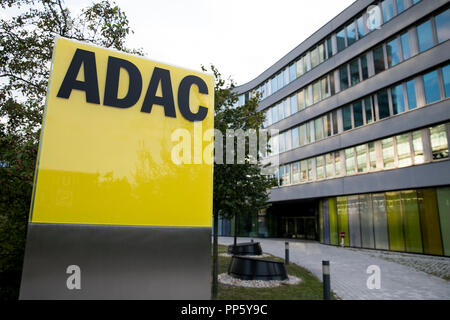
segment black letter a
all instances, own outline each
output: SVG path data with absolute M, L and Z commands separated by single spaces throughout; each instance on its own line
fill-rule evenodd
M 91 103 L 100 104 L 98 84 L 96 65 L 95 56 L 94 52 L 86 51 L 87 50 L 77 49 L 72 60 L 61 86 L 57 95 L 57 97 L 69 99 L 72 89 L 85 91 L 86 97 L 86 101 Z M 84 67 L 84 82 L 76 79 L 82 64 Z
M 164 69 L 155 67 L 149 85 L 142 107 L 140 112 L 150 113 L 153 105 L 155 104 L 163 106 L 166 117 L 176 117 L 175 107 L 174 102 L 171 81 L 170 74 L 169 70 Z M 162 97 L 156 96 L 157 88 L 161 81 Z

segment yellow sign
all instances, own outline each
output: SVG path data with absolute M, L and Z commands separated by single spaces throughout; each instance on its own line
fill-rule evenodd
M 100 224 L 111 225 L 184 226 L 202 227 L 211 226 L 213 163 L 207 162 L 185 164 L 173 161 L 172 154 L 174 143 L 171 139 L 173 132 L 180 129 L 194 133 L 194 127 L 201 130 L 200 136 L 213 129 L 214 105 L 214 81 L 212 76 L 152 61 L 148 59 L 61 38 L 56 38 L 51 75 L 48 91 L 31 207 L 30 221 L 36 223 Z

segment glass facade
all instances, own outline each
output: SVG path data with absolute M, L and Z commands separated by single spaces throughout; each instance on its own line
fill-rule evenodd
M 397 191 L 326 198 L 320 202 L 328 204 L 320 211 L 322 221 L 327 221 L 327 228 L 323 228 L 323 238 L 328 240 L 324 243 L 336 245 L 340 244 L 338 237 L 340 232 L 346 232 L 344 246 L 381 249 L 387 250 L 450 256 L 450 195 L 450 187 L 431 188 Z
M 450 20 L 448 4 L 442 4 L 440 8 L 432 9 L 415 22 L 397 19 L 403 25 L 389 35 L 385 30 L 382 39 L 374 42 L 368 36 L 369 45 L 352 55 L 351 50 L 336 55 L 378 28 L 370 28 L 365 10 L 350 19 L 342 20 L 337 28 L 324 36 L 297 57 L 270 76 L 256 89 L 265 99 L 302 75 L 301 88 L 286 88 L 289 96 L 276 95 L 268 107 L 265 128 L 297 113 L 303 113 L 276 126 L 283 128 L 279 135 L 271 138 L 274 153 L 284 152 L 310 144 L 316 144 L 279 157 L 283 163 L 275 169 L 281 193 L 298 190 L 300 199 L 302 191 L 318 187 L 382 177 L 434 168 L 445 168 L 449 159 L 448 144 L 450 126 L 446 118 L 411 128 L 409 132 L 395 127 L 396 123 L 404 125 L 403 121 L 425 112 L 422 107 L 434 104 L 441 109 L 450 95 L 450 65 L 440 62 L 433 67 L 414 70 L 413 61 L 402 63 L 411 58 L 418 60 L 422 53 L 450 39 Z M 320 206 L 315 208 L 318 236 L 321 242 L 336 245 L 340 243 L 339 232 L 346 232 L 344 245 L 348 246 L 450 256 L 450 186 L 396 190 L 389 186 L 383 191 L 377 188 L 377 193 L 331 196 L 327 198 L 307 200 L 320 202 Z M 395 16 L 407 11 L 417 0 L 379 0 L 372 3 L 381 9 L 381 24 L 391 21 L 385 29 L 396 25 Z M 401 71 L 412 65 L 409 75 L 383 84 L 383 73 L 396 74 L 391 68 Z M 361 139 L 334 148 L 334 143 L 359 135 L 367 135 L 369 141 Z M 334 55 L 339 64 L 331 66 L 323 64 L 323 73 L 319 65 Z M 382 135 L 374 129 L 391 125 L 395 132 Z M 252 94 L 239 95 L 239 104 L 245 103 Z M 444 44 L 422 55 L 432 54 L 443 48 Z M 348 88 L 348 93 L 323 101 Z M 343 134 L 323 142 L 318 142 L 339 134 Z M 368 87 L 373 83 L 377 84 L 373 90 Z M 312 69 L 318 71 L 305 76 Z M 386 122 L 375 123 L 389 118 Z M 319 152 L 322 145 L 327 147 Z M 358 96 L 360 88 L 363 93 Z
M 424 87 L 425 93 L 425 99 L 427 104 L 433 103 L 434 102 L 440 100 L 440 94 L 438 78 L 438 74 L 437 70 L 431 72 L 424 75 L 423 76 Z
M 375 70 L 375 74 L 377 74 L 385 70 L 384 58 L 383 47 L 381 46 L 379 47 L 374 49 L 373 52 L 373 57 Z
M 422 52 L 429 49 L 433 46 L 433 36 L 432 32 L 431 21 L 429 20 L 417 26 L 417 35 L 418 39 L 419 51 Z
M 442 124 L 426 128 L 367 143 L 326 154 L 304 160 L 308 162 L 308 170 L 312 171 L 314 164 L 317 168 L 318 157 L 320 159 L 319 168 L 320 172 L 319 179 L 328 179 L 342 175 L 365 174 L 363 173 L 406 167 L 414 165 L 419 165 L 428 162 L 445 160 L 449 159 L 448 139 L 447 134 L 449 124 Z M 308 181 L 314 181 L 317 177 L 317 171 L 315 170 L 315 175 L 308 174 Z M 280 139 L 286 144 L 286 137 L 283 133 Z M 287 165 L 295 166 L 299 161 Z M 306 128 L 306 126 L 300 127 L 300 132 Z M 341 171 L 341 157 L 344 165 Z M 334 162 L 333 164 L 332 155 L 334 156 Z M 300 183 L 306 182 L 302 179 Z M 303 163 L 300 167 L 304 168 Z M 428 146 L 427 150 L 424 149 Z
M 386 45 L 387 59 L 388 63 L 388 67 L 390 67 L 394 66 L 400 62 L 400 55 L 399 44 L 397 38 L 395 38 L 387 43 Z
M 437 41 L 440 43 L 445 41 L 449 39 L 450 37 L 450 9 L 446 10 L 435 17 L 435 21 L 437 37 Z

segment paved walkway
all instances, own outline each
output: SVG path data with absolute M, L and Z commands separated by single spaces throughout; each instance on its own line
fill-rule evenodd
M 317 278 L 322 279 L 322 260 L 330 260 L 331 288 L 340 299 L 365 300 L 387 299 L 391 300 L 398 299 L 410 300 L 415 299 L 450 299 L 450 282 L 437 277 L 415 269 L 409 266 L 386 260 L 375 255 L 366 254 L 366 250 L 359 250 L 319 244 L 318 242 L 295 240 L 290 240 L 290 260 L 312 272 Z M 283 258 L 285 250 L 284 239 L 253 239 L 260 243 L 264 252 Z M 366 284 L 370 274 L 365 272 L 370 265 L 375 265 L 379 267 L 381 272 L 381 289 L 369 289 Z M 219 244 L 227 245 L 233 243 L 233 237 L 219 237 Z M 238 238 L 238 242 L 249 242 L 250 238 Z

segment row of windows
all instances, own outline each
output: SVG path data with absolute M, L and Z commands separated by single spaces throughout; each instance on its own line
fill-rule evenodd
M 320 101 L 330 96 L 335 94 L 334 79 L 332 72 L 312 84 L 300 90 L 295 94 L 283 100 L 277 104 L 267 109 L 265 121 L 263 126 L 267 127 L 275 123 Z
M 404 167 L 421 164 L 427 162 L 445 159 L 449 157 L 447 132 L 449 124 L 442 124 L 436 126 L 399 135 L 333 152 L 307 159 L 280 166 L 275 175 L 279 182 L 279 186 L 302 183 L 350 175 Z M 429 140 L 429 143 L 422 143 Z M 429 146 L 429 150 L 425 148 Z
M 364 53 L 349 63 L 345 64 L 336 70 L 336 73 L 332 72 L 314 83 L 301 89 L 286 99 L 274 106 L 267 109 L 266 114 L 266 120 L 263 126 L 267 127 L 281 120 L 334 94 L 357 84 L 362 81 L 367 79 L 370 75 L 378 73 L 394 66 L 412 56 L 409 32 L 405 31 L 399 35 L 391 39 L 380 45 L 368 53 Z M 419 46 L 427 37 L 420 27 L 428 24 L 437 26 L 433 28 L 439 36 L 431 37 L 431 46 L 436 45 L 450 38 L 450 8 L 428 20 L 421 24 L 416 28 L 412 28 L 410 32 L 417 32 L 417 36 L 420 52 L 431 47 L 427 46 Z M 335 73 L 339 82 L 339 87 L 335 89 L 335 77 Z M 369 71 L 368 63 L 372 63 L 373 71 Z M 285 110 L 280 113 L 280 109 Z M 290 104 L 289 109 L 288 108 L 287 104 Z
M 339 133 L 345 131 L 365 125 L 406 111 L 415 109 L 418 106 L 416 92 L 419 92 L 424 98 L 424 104 L 430 104 L 440 100 L 450 97 L 450 64 L 388 88 L 383 89 L 372 95 L 366 97 L 351 104 L 347 105 L 281 133 L 270 138 L 269 143 L 272 154 L 284 152 L 325 138 Z M 423 91 L 420 89 L 423 83 Z
M 379 10 L 370 11 L 369 13 L 365 12 L 349 22 L 346 26 L 339 30 L 334 34 L 322 41 L 295 61 L 271 78 L 255 89 L 261 96 L 263 100 L 300 76 L 314 68 L 338 52 L 343 50 L 377 28 L 383 23 L 385 23 L 411 6 L 421 0 L 385 0 L 378 3 Z M 245 103 L 245 94 L 239 100 L 239 105 Z

